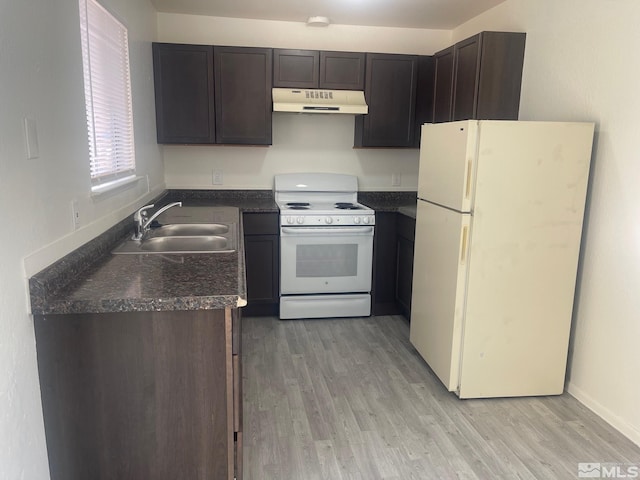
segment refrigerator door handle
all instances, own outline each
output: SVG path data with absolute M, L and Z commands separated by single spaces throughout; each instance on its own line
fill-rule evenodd
M 466 261 L 467 250 L 468 234 L 468 226 L 464 226 L 462 230 L 461 248 L 460 259 L 460 264 L 463 265 Z
M 469 201 L 471 190 L 471 184 L 472 162 L 470 158 L 467 163 L 466 181 L 465 194 L 465 199 Z

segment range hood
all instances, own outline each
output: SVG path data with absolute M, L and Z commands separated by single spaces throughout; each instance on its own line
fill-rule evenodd
M 363 91 L 339 90 L 299 89 L 272 88 L 273 108 L 274 112 L 319 113 L 364 114 L 368 114 L 368 108 Z

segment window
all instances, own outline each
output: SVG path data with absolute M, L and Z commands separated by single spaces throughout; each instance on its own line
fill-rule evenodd
M 95 0 L 80 0 L 80 16 L 85 96 L 90 158 L 90 168 L 92 191 L 98 192 L 135 178 L 135 159 L 127 29 Z

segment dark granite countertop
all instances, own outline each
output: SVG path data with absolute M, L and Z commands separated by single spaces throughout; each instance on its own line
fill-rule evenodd
M 109 230 L 53 264 L 29 279 L 32 313 L 36 315 L 49 314 L 216 309 L 246 305 L 246 287 L 241 212 L 278 213 L 272 191 L 262 190 L 239 191 L 209 190 L 168 190 L 155 200 L 156 208 L 173 201 L 182 201 L 184 206 L 201 206 L 214 207 L 229 206 L 238 208 L 237 250 L 233 253 L 169 255 L 150 254 L 134 255 L 113 255 L 110 251 L 132 233 L 133 223 L 131 216 L 123 220 Z M 359 201 L 377 211 L 398 212 L 415 217 L 416 192 L 359 192 Z
M 231 206 L 239 208 L 243 212 L 266 213 L 278 213 L 279 211 L 274 199 L 273 191 L 269 190 L 252 190 L 246 191 L 224 190 L 169 190 L 163 198 L 161 203 L 167 203 L 177 201 L 181 201 L 186 206 Z
M 100 236 L 40 272 L 30 279 L 31 306 L 33 315 L 44 314 L 94 313 L 146 311 L 199 310 L 246 306 L 246 287 L 243 238 L 241 224 L 240 209 L 233 208 L 238 248 L 233 252 L 206 254 L 148 254 L 116 255 L 110 254 L 112 249 L 131 235 L 133 223 L 131 218 L 127 218 Z M 154 202 L 158 206 L 169 202 L 166 195 Z M 270 212 L 268 200 L 261 207 Z M 262 200 L 255 204 L 246 202 L 256 208 Z
M 415 214 L 417 198 L 416 192 L 358 192 L 358 199 L 359 202 L 373 209 L 378 212 L 397 212 L 411 217 L 415 219 Z

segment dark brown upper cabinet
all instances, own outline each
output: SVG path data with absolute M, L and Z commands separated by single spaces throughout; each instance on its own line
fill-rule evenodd
M 274 49 L 274 74 L 273 87 L 290 88 L 313 89 L 317 88 L 345 90 L 360 90 L 364 89 L 365 53 L 280 49 Z
M 365 96 L 370 112 L 366 115 L 358 115 L 355 119 L 355 132 L 354 147 L 414 147 L 416 94 L 418 74 L 418 55 L 380 54 L 366 54 Z
M 281 88 L 318 88 L 319 76 L 319 51 L 284 49 L 274 49 L 273 72 L 273 86 Z
M 414 147 L 420 147 L 421 127 L 424 123 L 433 123 L 434 106 L 433 102 L 434 96 L 435 66 L 435 58 L 431 56 L 419 56 L 418 61 L 418 80 L 416 94 L 416 114 L 414 141 Z
M 434 122 L 474 119 L 517 120 L 518 116 L 526 33 L 482 32 L 474 36 L 459 42 L 454 46 L 435 54 L 436 64 L 434 98 Z
M 320 71 L 319 88 L 327 89 L 348 90 L 363 90 L 365 81 L 365 53 L 345 52 L 336 52 L 320 51 Z
M 213 47 L 209 46 L 153 43 L 153 53 L 156 111 L 157 143 L 204 144 L 215 142 L 214 82 L 213 71 Z
M 216 144 L 237 144 L 268 145 L 272 144 L 272 103 L 271 99 L 272 81 L 272 50 L 267 48 L 231 47 L 223 47 L 215 46 L 214 51 L 216 137 Z
M 157 133 L 158 144 L 234 144 L 271 145 L 272 131 L 271 117 L 272 107 L 271 93 L 272 85 L 272 50 L 267 48 L 223 47 L 153 43 Z
M 479 49 L 478 76 L 476 106 L 473 119 L 518 120 L 522 76 L 526 38 L 526 33 L 488 32 L 484 32 L 479 35 L 480 44 Z M 458 102 L 454 96 L 454 115 Z
M 437 123 L 451 121 L 454 69 L 454 47 L 452 46 L 439 52 L 434 55 L 434 94 L 433 103 L 434 107 L 433 118 L 433 122 Z

